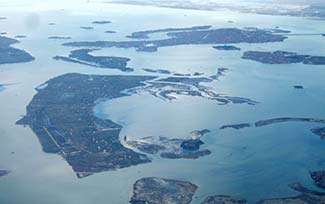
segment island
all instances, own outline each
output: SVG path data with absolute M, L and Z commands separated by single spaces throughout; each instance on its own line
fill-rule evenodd
M 18 43 L 20 42 L 18 40 L 2 36 L 0 36 L 0 54 L 1 52 L 0 61 L 0 65 L 3 64 L 20 63 L 33 61 L 35 58 L 25 51 L 23 50 L 12 47 L 11 45 Z
M 0 20 L 6 20 L 8 18 L 4 17 L 0 17 Z
M 49 26 L 55 26 L 57 24 L 55 23 L 51 22 L 53 23 L 48 23 Z
M 151 136 L 149 137 L 145 137 L 139 140 L 133 141 L 129 141 L 125 137 L 126 144 L 133 148 L 134 148 L 144 153 L 149 154 L 156 154 L 160 152 L 160 157 L 168 159 L 197 159 L 204 156 L 211 154 L 211 151 L 206 149 L 200 151 L 200 146 L 205 143 L 201 139 L 204 135 L 211 131 L 205 129 L 201 130 L 192 131 L 189 139 L 168 138 L 163 136 L 155 137 Z
M 252 126 L 248 123 L 241 123 L 239 124 L 225 125 L 221 126 L 220 129 L 224 129 L 231 128 L 236 129 L 236 130 L 245 128 L 250 127 Z
M 293 87 L 296 89 L 303 89 L 305 88 L 301 85 L 294 85 Z
M 213 46 L 213 48 L 217 50 L 230 51 L 239 51 L 242 49 L 240 48 L 235 46 L 227 45 L 224 45 L 220 46 Z
M 51 36 L 49 37 L 48 38 L 48 39 L 59 40 L 67 40 L 72 38 L 68 36 Z
M 28 36 L 22 35 L 16 35 L 15 38 L 26 38 Z
M 73 73 L 59 76 L 48 81 L 36 89 L 37 93 L 29 104 L 26 109 L 26 116 L 16 123 L 20 125 L 28 125 L 37 136 L 45 153 L 53 153 L 61 155 L 64 159 L 72 168 L 79 178 L 85 177 L 97 172 L 108 171 L 132 166 L 147 163 L 152 161 L 146 155 L 134 152 L 134 151 L 125 147 L 120 143 L 119 136 L 122 126 L 108 119 L 102 119 L 94 116 L 93 109 L 100 100 L 108 100 L 129 95 L 123 91 L 133 88 L 144 86 L 143 82 L 155 78 L 150 76 L 129 76 L 85 75 Z
M 116 33 L 116 31 L 108 30 L 103 33 L 112 34 Z
M 217 70 L 217 74 L 211 76 L 209 77 L 215 80 L 219 80 L 220 77 L 225 75 L 225 72 L 229 70 L 228 68 L 218 68 Z
M 123 57 L 105 56 L 96 56 L 89 54 L 92 52 L 98 50 L 96 49 L 79 49 L 81 50 L 77 50 L 71 51 L 69 56 L 68 57 L 60 56 L 56 56 L 52 59 L 59 60 L 60 60 L 68 62 L 81 64 L 90 66 L 98 68 L 115 69 L 117 69 L 124 72 L 130 72 L 134 69 L 127 67 L 127 62 L 131 60 L 128 58 Z
M 89 26 L 80 26 L 80 28 L 86 30 L 90 30 L 95 29 L 93 27 Z
M 217 195 L 213 196 L 208 196 L 206 199 L 205 197 L 204 201 L 200 203 L 202 204 L 247 204 L 247 200 L 243 199 L 241 199 L 225 195 Z
M 194 71 L 193 76 L 200 76 L 205 74 L 201 72 L 200 72 L 195 72 Z
M 168 28 L 152 30 L 142 31 L 134 32 L 130 35 L 125 37 L 128 37 L 126 38 L 141 39 L 149 39 L 149 35 L 151 34 L 158 33 L 168 33 L 173 32 L 188 31 L 205 30 L 209 29 L 213 26 L 192 26 L 194 27 L 184 28 Z
M 110 21 L 105 20 L 101 21 L 93 21 L 92 24 L 109 24 L 113 22 Z
M 171 74 L 171 72 L 167 70 L 161 69 L 153 69 L 143 68 L 144 71 L 152 73 L 167 74 Z
M 133 194 L 130 200 L 129 204 L 186 204 L 190 204 L 195 193 L 198 187 L 190 182 L 168 179 L 159 178 L 155 177 L 145 177 L 147 178 L 142 178 L 136 181 L 133 187 Z
M 159 47 L 167 47 L 181 45 L 189 45 L 212 44 L 226 44 L 249 43 L 260 43 L 277 42 L 281 42 L 288 38 L 280 34 L 276 34 L 266 30 L 260 29 L 249 29 L 227 28 L 220 28 L 222 29 L 201 30 L 189 31 L 173 32 L 167 33 L 168 38 L 164 39 L 154 40 L 143 40 L 121 41 L 90 41 L 72 42 L 64 43 L 63 46 L 80 47 L 93 47 L 102 48 L 106 47 L 129 48 L 134 48 L 138 51 L 145 51 L 152 52 L 157 51 Z
M 324 139 L 325 137 L 325 127 L 319 127 L 315 128 L 312 128 L 311 131 L 313 133 L 319 136 L 320 136 L 321 139 Z
M 306 118 L 296 118 L 284 117 L 282 118 L 277 118 L 262 120 L 256 122 L 255 125 L 257 127 L 265 126 L 270 125 L 276 123 L 293 122 L 303 122 L 318 123 L 325 124 L 325 120 L 324 119 Z
M 301 55 L 293 52 L 279 51 L 270 52 L 256 51 L 246 51 L 241 58 L 251 60 L 265 64 L 286 64 L 301 63 L 311 65 L 325 65 L 325 56 L 321 56 Z
M 10 171 L 4 170 L 0 170 L 0 177 L 4 176 L 10 173 Z
M 317 186 L 321 188 L 325 189 L 325 171 L 312 171 L 314 172 L 310 172 L 310 175 L 316 185 Z

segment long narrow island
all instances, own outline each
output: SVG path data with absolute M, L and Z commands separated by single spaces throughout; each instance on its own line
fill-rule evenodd
M 131 60 L 128 58 L 123 57 L 107 56 L 95 56 L 90 53 L 97 50 L 95 49 L 78 49 L 80 50 L 75 50 L 70 53 L 68 57 L 62 56 L 57 56 L 53 57 L 53 59 L 58 60 L 74 63 L 86 65 L 99 68 L 112 69 L 118 69 L 124 72 L 130 72 L 134 69 L 127 67 L 127 63 Z
M 126 36 L 127 38 L 138 39 L 147 39 L 151 38 L 149 36 L 150 34 L 159 33 L 163 33 L 178 32 L 189 31 L 206 30 L 211 28 L 213 26 L 191 26 L 193 27 L 181 28 L 168 28 L 158 29 L 142 31 L 133 32 L 131 35 Z
M 280 34 L 274 33 L 271 31 L 263 29 L 249 29 L 227 28 L 222 28 L 218 29 L 200 30 L 195 30 L 175 32 L 171 32 L 167 33 L 168 38 L 164 39 L 154 40 L 143 40 L 121 41 L 88 41 L 74 42 L 64 43 L 63 46 L 82 47 L 102 48 L 107 47 L 130 48 L 134 48 L 138 51 L 143 51 L 152 52 L 157 51 L 159 47 L 167 47 L 181 45 L 213 44 L 223 44 L 252 43 L 256 43 L 279 42 L 284 41 L 287 37 Z M 145 37 L 147 33 L 153 31 L 143 31 L 140 35 L 140 37 Z

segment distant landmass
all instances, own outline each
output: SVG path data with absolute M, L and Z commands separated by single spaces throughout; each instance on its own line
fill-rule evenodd
M 303 3 L 295 1 L 287 2 L 289 1 L 265 1 L 259 0 L 249 1 L 239 1 L 235 3 L 230 2 L 224 3 L 226 2 L 200 1 L 173 1 L 151 0 L 113 0 L 109 1 L 106 1 L 106 3 L 110 3 L 125 4 L 147 6 L 153 6 L 167 8 L 186 9 L 197 10 L 210 11 L 214 11 L 222 9 L 227 9 L 233 11 L 237 11 L 245 13 L 251 13 L 267 15 L 293 16 L 325 18 L 325 6 L 323 2 L 319 1 L 318 2 L 304 1 Z M 231 20 L 227 22 L 232 22 Z

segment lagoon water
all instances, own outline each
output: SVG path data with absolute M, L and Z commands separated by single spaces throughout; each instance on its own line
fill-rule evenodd
M 100 3 L 88 3 L 81 1 L 66 4 L 58 2 L 50 6 L 42 5 L 0 3 L 0 14 L 8 18 L 0 21 L 0 31 L 9 33 L 5 36 L 26 35 L 15 47 L 25 49 L 37 59 L 29 63 L 0 65 L 0 84 L 7 84 L 0 92 L 0 169 L 12 170 L 10 174 L 0 179 L 0 203 L 9 204 L 31 203 L 36 204 L 127 204 L 132 194 L 132 185 L 139 178 L 151 176 L 184 180 L 197 184 L 199 188 L 192 203 L 199 204 L 207 195 L 224 194 L 246 198 L 252 203 L 263 198 L 296 195 L 287 185 L 293 182 L 298 182 L 315 189 L 307 171 L 324 169 L 325 165 L 325 142 L 309 131 L 318 124 L 286 123 L 258 128 L 250 128 L 239 130 L 219 130 L 221 125 L 247 122 L 251 123 L 262 119 L 286 116 L 297 117 L 325 118 L 325 66 L 317 66 L 297 64 L 285 65 L 265 65 L 240 58 L 244 51 L 251 50 L 272 51 L 277 50 L 294 51 L 302 54 L 325 55 L 325 38 L 320 36 L 291 36 L 283 42 L 260 44 L 237 44 L 243 49 L 239 52 L 217 51 L 210 45 L 191 45 L 160 48 L 157 52 L 149 53 L 137 52 L 133 49 L 106 48 L 95 52 L 93 54 L 127 57 L 131 59 L 128 65 L 136 70 L 131 73 L 124 73 L 117 70 L 99 69 L 82 65 L 52 60 L 54 55 L 67 55 L 73 48 L 61 46 L 61 43 L 70 41 L 125 40 L 125 36 L 135 31 L 174 27 L 187 27 L 197 25 L 211 25 L 215 28 L 236 27 L 280 28 L 289 30 L 295 33 L 325 33 L 325 25 L 323 21 L 304 18 L 271 16 L 238 13 L 224 10 L 216 11 L 201 11 L 119 5 Z M 208 84 L 217 92 L 232 96 L 242 96 L 260 102 L 255 106 L 239 104 L 218 105 L 213 101 L 195 97 L 178 97 L 176 101 L 167 102 L 143 93 L 103 102 L 95 107 L 94 112 L 97 116 L 111 119 L 123 126 L 121 137 L 126 135 L 133 140 L 148 136 L 166 136 L 172 138 L 187 138 L 192 130 L 208 128 L 212 131 L 203 138 L 206 147 L 212 151 L 211 155 L 195 160 L 169 160 L 151 156 L 154 162 L 115 171 L 99 173 L 79 180 L 68 164 L 58 155 L 44 153 L 35 135 L 29 127 L 18 126 L 14 123 L 26 113 L 25 108 L 36 93 L 34 88 L 51 78 L 67 73 L 104 74 L 149 75 L 141 68 L 161 68 L 180 73 L 204 72 L 206 76 L 215 74 L 219 67 L 226 67 L 230 69 L 218 81 Z M 48 40 L 48 36 L 71 36 L 73 40 Z M 111 20 L 113 24 L 101 25 L 91 25 L 93 20 Z M 94 30 L 81 30 L 79 26 L 94 26 Z M 292 87 L 297 84 L 306 87 L 302 90 L 297 90 Z M 115 30 L 115 34 L 103 33 L 107 30 Z M 151 36 L 157 38 L 166 37 L 160 34 Z M 57 23 L 53 27 L 47 23 Z

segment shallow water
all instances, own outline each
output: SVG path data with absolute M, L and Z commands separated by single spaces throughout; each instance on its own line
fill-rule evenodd
M 103 203 L 126 204 L 131 196 L 133 182 L 142 177 L 153 176 L 185 180 L 200 185 L 192 204 L 199 204 L 206 195 L 226 194 L 244 197 L 253 202 L 262 198 L 295 195 L 287 184 L 298 181 L 308 186 L 313 187 L 307 171 L 324 169 L 325 143 L 309 131 L 316 124 L 292 123 L 279 124 L 258 128 L 250 128 L 239 130 L 218 130 L 221 125 L 257 121 L 261 119 L 285 116 L 300 117 L 325 118 L 324 104 L 325 92 L 325 66 L 317 66 L 297 64 L 285 65 L 263 65 L 256 62 L 240 59 L 242 53 L 247 50 L 282 50 L 298 52 L 302 54 L 325 55 L 324 36 L 290 36 L 285 42 L 261 44 L 238 44 L 243 49 L 238 52 L 217 51 L 210 45 L 191 45 L 159 48 L 158 52 L 150 53 L 137 52 L 133 49 L 123 49 L 111 48 L 93 52 L 97 55 L 106 55 L 130 57 L 129 66 L 136 69 L 134 73 L 124 73 L 117 70 L 97 69 L 92 67 L 52 60 L 54 55 L 67 55 L 73 48 L 60 46 L 65 40 L 48 40 L 48 36 L 72 36 L 72 41 L 87 40 L 122 40 L 133 31 L 172 27 L 187 27 L 195 25 L 211 25 L 216 28 L 233 27 L 247 27 L 272 28 L 276 26 L 297 33 L 325 33 L 325 22 L 301 18 L 268 16 L 261 16 L 224 11 L 209 12 L 133 6 L 122 6 L 107 4 L 80 2 L 76 8 L 68 5 L 61 11 L 62 5 L 56 4 L 48 9 L 45 4 L 34 7 L 20 4 L 1 8 L 1 15 L 9 18 L 0 22 L 0 31 L 9 32 L 7 36 L 26 35 L 15 47 L 27 50 L 37 59 L 28 63 L 5 65 L 0 65 L 0 84 L 11 84 L 0 92 L 0 139 L 0 169 L 12 170 L 11 174 L 1 178 L 0 185 L 0 203 L 17 204 L 23 203 L 74 204 Z M 207 128 L 212 131 L 204 137 L 205 147 L 212 151 L 211 155 L 195 160 L 168 160 L 153 156 L 152 163 L 111 172 L 103 172 L 79 180 L 68 165 L 59 155 L 43 153 L 35 134 L 28 127 L 18 126 L 14 124 L 25 112 L 25 108 L 36 92 L 34 88 L 51 78 L 66 73 L 74 72 L 90 74 L 149 74 L 141 68 L 161 68 L 180 73 L 204 72 L 207 76 L 215 74 L 218 67 L 230 68 L 220 80 L 209 85 L 217 92 L 232 96 L 242 96 L 260 102 L 255 106 L 230 104 L 221 106 L 212 101 L 194 97 L 181 97 L 171 102 L 164 101 L 146 94 L 135 95 L 104 102 L 95 107 L 94 112 L 100 117 L 109 118 L 123 126 L 121 137 L 125 135 L 133 139 L 154 135 L 161 135 L 173 138 L 186 138 L 192 130 Z M 113 24 L 101 25 L 91 25 L 93 20 L 112 20 Z M 304 90 L 295 90 L 292 86 L 297 84 L 305 86 Z M 94 26 L 94 30 L 81 30 L 79 26 Z M 104 34 L 105 30 L 115 30 L 116 34 Z M 57 26 L 48 26 L 49 22 L 55 22 Z M 235 23 L 229 24 L 229 19 Z

